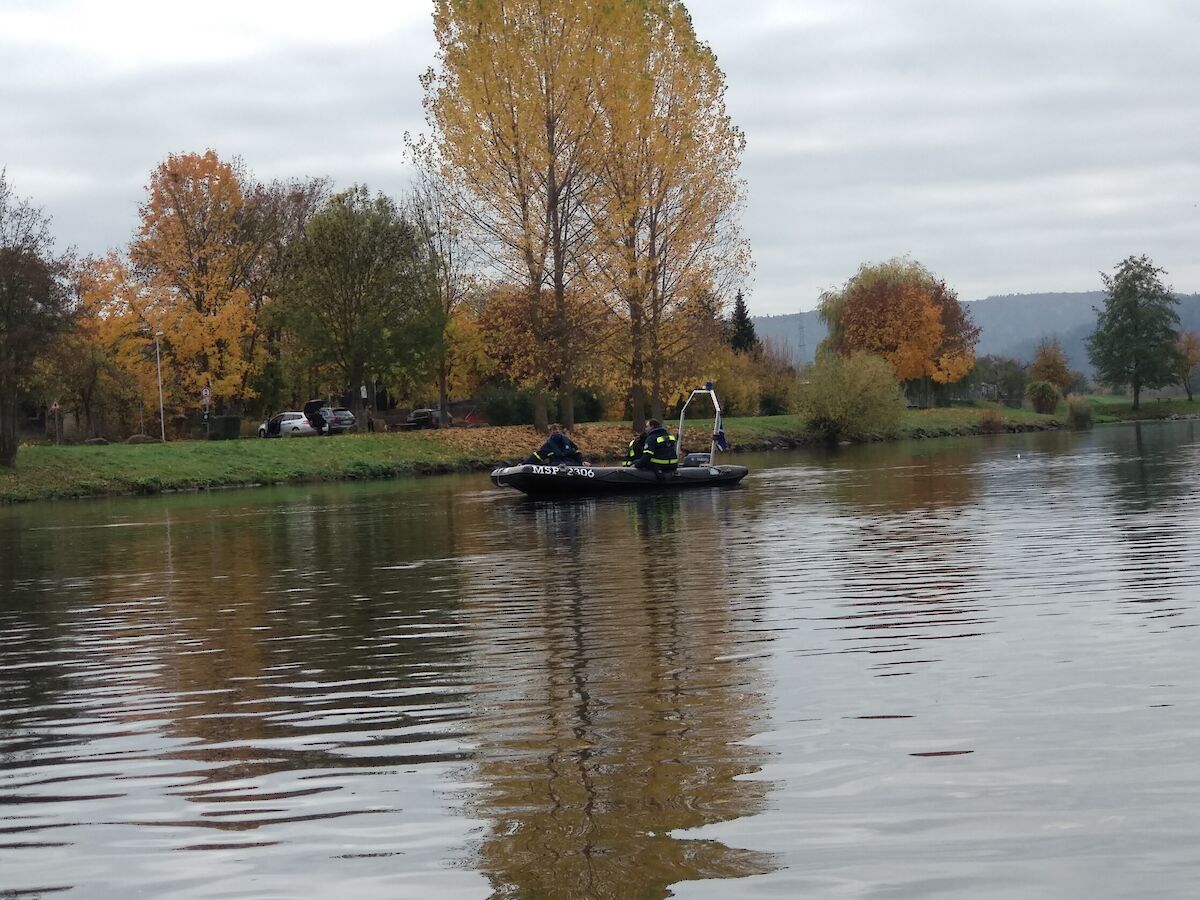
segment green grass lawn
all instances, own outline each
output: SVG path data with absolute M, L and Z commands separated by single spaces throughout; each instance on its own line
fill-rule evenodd
M 0 469 L 0 502 L 200 489 L 233 485 L 380 478 L 441 472 L 481 470 L 502 462 L 521 459 L 540 443 L 540 436 L 527 426 L 513 426 L 297 439 L 173 442 L 168 444 L 87 446 L 33 446 L 20 449 L 15 470 Z M 726 419 L 726 433 L 737 450 L 757 450 L 804 445 L 812 441 L 799 417 L 787 415 Z M 897 437 L 931 437 L 978 433 L 984 407 L 959 407 L 950 409 L 906 410 Z M 580 426 L 574 434 L 588 456 L 598 461 L 620 458 L 630 434 L 628 423 L 597 423 Z M 1020 410 L 1001 409 L 1008 429 L 1057 426 L 1055 418 Z M 694 449 L 706 441 L 709 421 L 699 418 L 690 421 L 686 444 Z
M 150 445 L 66 446 L 34 446 L 19 450 L 15 472 L 0 470 L 0 501 L 182 490 L 238 484 L 387 477 L 425 472 L 449 471 L 471 465 L 470 455 L 452 450 L 427 434 L 414 435 L 344 436 L 330 439 L 314 438 L 285 440 L 189 441 Z
M 1133 410 L 1131 401 L 1124 397 L 1105 395 L 1090 395 L 1086 398 L 1092 406 L 1095 421 L 1099 423 L 1163 419 L 1175 416 L 1193 416 L 1200 415 L 1200 402 L 1183 399 L 1168 399 L 1160 400 L 1143 393 L 1139 410 Z

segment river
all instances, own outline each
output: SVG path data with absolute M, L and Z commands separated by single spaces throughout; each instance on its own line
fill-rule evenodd
M 1196 666 L 1200 615 L 1200 421 L 744 456 L 752 475 L 737 489 L 559 504 L 525 502 L 479 475 L 4 507 L 0 517 L 0 897 L 666 897 L 1181 897 L 1200 884 L 1200 680 Z

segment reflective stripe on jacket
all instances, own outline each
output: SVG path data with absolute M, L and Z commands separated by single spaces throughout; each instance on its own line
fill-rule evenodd
M 642 455 L 644 447 L 645 434 L 637 434 L 629 443 L 623 465 L 627 467 L 634 466 Z
M 678 466 L 677 448 L 675 438 L 670 435 L 665 428 L 660 427 L 654 429 L 645 436 L 645 442 L 639 467 L 657 470 L 672 470 Z
M 582 464 L 582 456 L 577 447 L 570 439 L 561 433 L 556 432 L 550 435 L 545 443 L 538 450 L 533 453 L 531 458 L 536 462 L 551 464 L 566 463 L 564 464 L 578 465 Z

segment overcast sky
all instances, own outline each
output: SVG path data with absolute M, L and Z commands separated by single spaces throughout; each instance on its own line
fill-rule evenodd
M 863 263 L 908 252 L 947 280 L 965 300 L 1007 293 L 1098 289 L 1099 274 L 1132 253 L 1149 253 L 1180 292 L 1200 291 L 1200 11 L 1191 0 L 1036 0 L 796 0 L 792 2 L 690 1 L 698 34 L 713 46 L 729 81 L 729 110 L 749 139 L 743 169 L 749 192 L 744 222 L 757 264 L 749 304 L 756 315 L 812 308 L 821 289 L 841 284 Z M 316 174 L 399 194 L 407 183 L 403 134 L 424 128 L 417 75 L 434 61 L 428 3 L 418 0 L 266 3 L 255 0 L 197 2 L 0 0 L 0 161 L 14 190 L 46 208 L 61 242 L 93 254 L 128 243 L 150 170 L 169 153 L 213 149 L 223 156 L 239 155 L 260 179 Z

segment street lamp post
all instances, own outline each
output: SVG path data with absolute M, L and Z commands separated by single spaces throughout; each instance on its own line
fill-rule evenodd
M 162 386 L 161 369 L 161 359 L 159 338 L 164 335 L 162 331 L 156 331 L 154 335 L 156 352 L 156 361 L 158 388 L 158 392 L 160 411 L 160 433 L 161 439 L 165 444 L 165 421 Z

